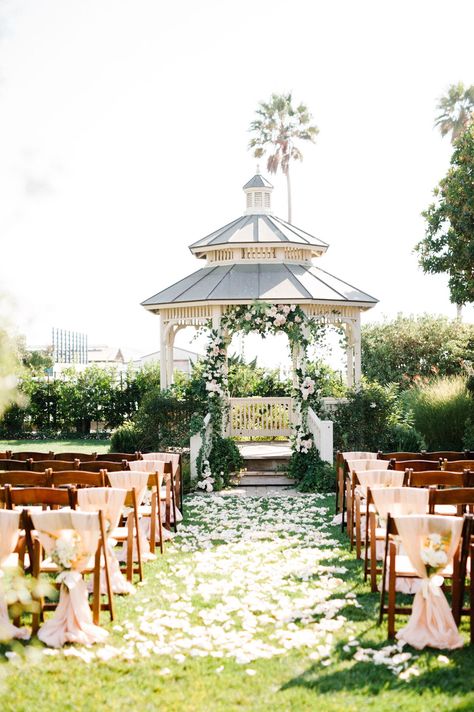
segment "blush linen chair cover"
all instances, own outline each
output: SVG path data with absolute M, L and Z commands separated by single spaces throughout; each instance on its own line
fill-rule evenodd
M 383 469 L 367 470 L 359 470 L 355 469 L 360 484 L 357 489 L 365 498 L 367 491 L 367 487 L 375 487 L 390 488 L 394 487 L 401 488 L 403 484 L 405 473 L 399 471 Z
M 164 464 L 168 462 L 172 462 L 172 460 L 159 459 L 155 460 L 148 459 L 139 461 L 134 461 L 130 464 L 131 468 L 135 471 L 147 472 L 148 474 L 152 474 L 157 471 L 163 473 Z M 176 512 L 176 521 L 177 523 L 181 522 L 183 518 L 181 513 L 176 506 L 175 508 Z M 171 456 L 180 457 L 172 453 L 157 453 L 169 457 Z M 166 508 L 165 503 L 162 503 L 162 516 L 165 517 L 165 510 Z M 170 515 L 171 517 L 171 522 L 174 523 L 173 507 L 171 509 Z M 164 497 L 164 490 L 162 490 L 162 494 Z
M 387 470 L 391 462 L 387 460 L 367 459 L 355 459 L 353 460 L 346 460 L 347 464 L 351 473 L 354 469 L 357 472 L 372 470 Z
M 112 487 L 128 490 L 135 488 L 138 508 L 142 504 L 146 496 L 147 490 L 149 471 L 140 471 L 134 470 L 111 472 L 107 474 Z M 138 533 L 140 540 L 140 548 L 142 559 L 147 560 L 156 558 L 151 552 L 147 538 L 144 521 L 139 520 Z M 126 561 L 127 551 L 125 545 L 118 554 L 117 559 L 120 561 Z M 138 560 L 138 556 L 135 545 L 133 548 L 133 555 L 134 561 Z M 132 465 L 134 466 L 142 461 L 133 461 Z
M 368 459 L 374 460 L 378 459 L 378 453 L 370 452 L 357 452 L 351 451 L 353 452 L 343 452 L 342 455 L 346 461 L 351 460 L 370 460 Z
M 77 491 L 78 504 L 81 511 L 102 511 L 106 524 L 107 531 L 112 531 L 118 526 L 126 495 L 128 490 L 111 487 L 102 488 L 98 487 L 82 488 Z M 109 558 L 110 579 L 113 593 L 120 594 L 128 594 L 136 592 L 133 585 L 127 581 L 121 570 L 110 540 L 108 537 L 107 542 L 107 550 Z M 100 589 L 101 593 L 107 594 L 107 589 L 104 571 L 102 567 L 101 574 Z
M 14 551 L 18 541 L 20 513 L 20 511 L 0 510 L 0 577 L 3 577 L 3 567 L 6 567 L 9 557 Z M 26 627 L 19 628 L 11 623 L 8 614 L 8 607 L 0 587 L 0 641 L 6 641 L 14 638 L 23 639 L 28 639 L 31 635 Z
M 463 646 L 463 641 L 456 626 L 451 610 L 443 592 L 440 587 L 443 581 L 442 576 L 437 575 L 443 568 L 451 563 L 461 537 L 463 522 L 462 517 L 453 517 L 433 515 L 410 515 L 394 517 L 402 544 L 415 570 L 422 580 L 422 586 L 415 596 L 411 615 L 407 625 L 397 633 L 397 638 L 420 650 L 427 646 L 444 649 L 455 649 Z M 430 577 L 422 557 L 422 552 L 430 535 L 436 535 L 447 542 L 443 545 L 447 560 Z
M 91 610 L 88 601 L 88 590 L 81 572 L 91 565 L 91 559 L 96 553 L 100 535 L 99 517 L 97 513 L 80 512 L 68 510 L 54 510 L 31 514 L 33 523 L 39 539 L 48 555 L 52 554 L 56 546 L 57 539 L 64 531 L 73 531 L 79 535 L 81 553 L 71 568 L 60 572 L 56 580 L 61 584 L 59 602 L 52 617 L 45 622 L 38 632 L 38 638 L 48 646 L 58 648 L 69 642 L 87 645 L 104 641 L 109 633 L 93 623 Z
M 386 528 L 386 521 L 389 513 L 393 516 L 408 515 L 415 514 L 424 515 L 428 512 L 429 490 L 425 488 L 393 487 L 379 487 L 375 486 L 371 490 L 375 508 L 382 528 Z M 408 594 L 414 594 L 421 588 L 419 579 L 408 577 L 398 577 L 396 581 L 396 591 Z M 385 550 L 385 541 L 377 541 L 376 552 L 377 561 L 383 559 Z M 387 586 L 388 584 L 388 571 L 387 573 Z

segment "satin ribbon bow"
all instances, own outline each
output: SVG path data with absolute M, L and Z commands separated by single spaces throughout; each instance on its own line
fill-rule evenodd
M 421 587 L 422 594 L 425 599 L 431 594 L 434 596 L 439 597 L 441 594 L 441 587 L 444 582 L 443 576 L 439 575 L 435 575 L 431 577 L 423 580 Z
M 63 584 L 70 590 L 71 590 L 76 586 L 78 582 L 82 580 L 82 575 L 79 571 L 75 570 L 63 570 L 57 577 L 55 582 Z

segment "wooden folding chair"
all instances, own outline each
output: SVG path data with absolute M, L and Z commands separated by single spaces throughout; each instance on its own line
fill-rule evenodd
M 51 480 L 50 473 L 47 471 L 38 472 L 26 471 L 10 471 L 8 472 L 0 472 L 0 485 L 4 485 L 8 484 L 14 487 L 51 487 Z
M 136 489 L 127 490 L 124 507 L 130 511 L 124 522 L 110 533 L 109 537 L 115 540 L 119 543 L 126 543 L 126 561 L 125 565 L 121 567 L 125 570 L 125 574 L 128 581 L 132 583 L 134 574 L 138 574 L 140 583 L 143 579 L 143 567 L 141 547 L 139 532 L 139 515 Z M 134 564 L 134 543 L 136 547 L 137 557 L 137 565 Z
M 462 516 L 466 513 L 474 513 L 474 488 L 464 488 L 466 487 L 447 489 L 438 489 L 435 487 L 429 487 L 429 514 L 442 514 Z
M 106 470 L 101 470 L 98 472 L 91 472 L 75 470 L 69 471 L 51 472 L 51 483 L 53 487 L 62 487 L 66 485 L 73 485 L 77 487 L 102 487 L 106 486 Z
M 388 638 L 395 638 L 395 614 L 402 614 L 409 615 L 412 611 L 412 606 L 396 604 L 396 578 L 408 578 L 419 579 L 418 575 L 411 565 L 407 556 L 398 556 L 398 532 L 394 517 L 389 514 L 387 519 L 386 542 L 382 575 L 382 584 L 379 614 L 379 626 L 383 621 L 384 614 L 387 614 L 388 630 Z M 460 578 L 461 572 L 465 566 L 466 547 L 463 543 L 466 538 L 470 540 L 471 530 L 471 518 L 465 518 L 462 536 L 457 550 L 454 556 L 452 566 L 442 572 L 443 578 L 451 580 L 453 615 L 459 600 L 461 583 Z M 384 602 L 387 592 L 387 578 L 388 580 L 388 603 Z
M 99 509 L 97 513 L 100 530 L 100 535 L 93 565 L 85 568 L 80 572 L 84 575 L 93 574 L 93 587 L 91 607 L 93 616 L 93 624 L 98 625 L 100 621 L 100 612 L 104 610 L 109 612 L 111 622 L 115 617 L 114 601 L 110 578 L 108 553 L 106 543 L 106 532 L 103 514 Z M 34 544 L 33 575 L 37 580 L 42 573 L 51 575 L 59 572 L 58 566 L 49 558 L 44 559 L 42 546 L 38 538 L 33 533 Z M 33 633 L 37 633 L 40 623 L 44 618 L 44 611 L 56 609 L 57 601 L 46 601 L 42 598 L 38 599 L 39 607 L 39 612 L 34 614 L 32 624 Z M 107 602 L 101 602 L 100 581 L 101 563 L 104 569 L 107 588 Z M 54 584 L 58 589 L 60 584 Z
M 62 507 L 69 507 L 75 510 L 77 501 L 77 494 L 74 486 L 64 490 L 56 490 L 50 487 L 31 487 L 15 488 L 8 484 L 4 486 L 6 508 L 12 510 L 18 508 L 25 510 L 32 507 L 44 509 L 56 509 Z M 23 558 L 24 560 L 25 547 L 28 552 L 30 564 L 27 568 L 31 569 L 34 557 L 33 542 L 28 517 L 22 517 L 22 525 L 24 532 Z
M 82 452 L 62 452 L 54 454 L 54 459 L 71 462 L 78 460 L 81 462 L 95 461 L 97 457 L 97 453 L 91 453 L 87 454 Z
M 408 469 L 408 487 L 428 487 L 432 486 L 441 487 L 463 487 L 464 483 L 463 473 L 459 472 L 452 472 L 437 470 L 414 472 Z
M 335 513 L 344 512 L 345 492 L 345 478 L 349 471 L 347 461 L 365 459 L 377 459 L 381 453 L 370 452 L 352 451 L 342 452 L 344 451 L 337 451 L 336 456 L 336 481 L 335 485 L 336 489 L 336 498 Z M 343 530 L 345 525 L 344 516 L 341 529 Z
M 37 460 L 54 459 L 54 452 L 52 451 L 47 452 L 29 451 L 23 451 L 19 452 L 12 452 L 12 457 L 11 459 L 24 461 L 28 460 L 39 461 Z
M 47 470 L 50 470 L 54 472 L 61 471 L 69 470 L 78 469 L 79 464 L 79 460 L 71 461 L 66 461 L 55 459 L 50 460 L 32 461 L 30 465 L 30 470 L 35 472 L 39 472 Z
M 127 461 L 123 460 L 120 462 L 109 461 L 99 460 L 94 460 L 96 461 L 80 462 L 78 468 L 80 471 L 97 472 L 104 470 L 111 472 L 117 471 L 121 471 L 129 469 Z

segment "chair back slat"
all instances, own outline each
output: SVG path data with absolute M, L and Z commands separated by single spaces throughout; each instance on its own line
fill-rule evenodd
M 90 487 L 104 487 L 106 484 L 106 479 L 105 470 L 101 470 L 98 472 L 91 472 L 75 470 L 68 470 L 70 471 L 53 472 L 51 475 L 52 486 L 57 487 L 61 487 L 67 485 Z
M 4 485 L 8 484 L 14 487 L 33 487 L 37 486 L 42 487 L 47 487 L 51 486 L 51 478 L 50 473 L 43 470 L 42 472 L 18 471 L 0 472 L 0 485 Z
M 423 460 L 393 460 L 392 465 L 393 469 L 398 470 L 403 470 L 410 469 L 416 472 L 427 471 L 432 471 L 435 463 L 429 460 Z M 435 469 L 440 469 L 438 464 L 438 467 Z
M 97 453 L 68 452 L 63 452 L 54 454 L 54 459 L 71 462 L 78 460 L 82 462 L 87 462 L 96 460 L 97 456 Z
M 6 504 L 8 509 L 14 509 L 18 506 L 28 507 L 27 506 L 41 505 L 45 507 L 69 507 L 75 510 L 77 499 L 77 493 L 74 487 L 69 487 L 66 489 L 58 489 L 41 487 L 21 488 L 13 488 L 8 485 L 5 486 L 6 498 Z
M 135 453 L 106 453 L 97 455 L 97 461 L 120 462 L 120 464 L 123 460 L 128 461 L 132 461 L 140 459 L 139 455 L 136 451 Z
M 82 471 L 95 472 L 100 472 L 101 470 L 114 471 L 119 471 L 128 469 L 128 462 L 124 461 L 119 462 L 99 460 L 91 462 L 80 462 L 78 469 Z
M 446 470 L 457 472 L 463 472 L 466 470 L 474 470 L 474 460 L 470 460 L 464 459 L 449 461 L 446 458 L 441 461 L 441 469 Z
M 49 469 L 55 472 L 60 471 L 75 469 L 77 469 L 79 465 L 79 461 L 77 460 L 73 462 L 53 459 L 51 460 L 33 461 L 30 466 L 31 471 L 38 472 L 44 471 Z
M 29 451 L 22 451 L 20 452 L 12 452 L 11 459 L 20 460 L 31 460 L 35 461 L 49 459 L 54 459 L 54 452 L 52 451 L 47 452 Z
M 474 504 L 474 488 L 464 488 L 464 487 L 448 489 L 438 489 L 435 487 L 429 487 L 429 509 L 430 513 L 435 513 L 435 507 L 439 505 L 448 505 L 457 506 L 458 510 L 457 512 L 460 517 L 466 511 L 473 512 Z
M 26 471 L 30 469 L 31 460 L 4 459 L 0 463 L 0 470 L 9 471 Z
M 463 487 L 464 481 L 463 473 L 438 470 L 417 472 L 409 470 L 408 479 L 408 486 L 413 487 L 428 487 L 432 485 L 448 487 Z

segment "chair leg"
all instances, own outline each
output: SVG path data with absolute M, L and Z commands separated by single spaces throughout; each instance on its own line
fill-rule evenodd
M 114 603 L 113 591 L 110 576 L 110 567 L 109 552 L 107 546 L 107 540 L 103 517 L 101 512 L 100 522 L 104 563 L 104 569 L 107 593 L 109 616 L 110 614 L 110 620 L 114 620 L 115 616 Z
M 176 534 L 177 530 L 177 524 L 176 509 L 175 492 L 175 488 L 173 476 L 171 481 L 172 485 L 171 490 L 171 500 L 173 515 L 173 528 Z
M 374 512 L 370 512 L 371 524 L 371 531 L 370 550 L 371 554 L 370 561 L 370 570 L 371 588 L 372 592 L 377 592 L 377 557 L 376 553 L 377 549 L 376 530 L 376 516 Z
M 395 587 L 396 580 L 395 563 L 396 549 L 395 545 L 392 541 L 390 544 L 389 563 L 389 576 L 388 599 L 388 638 L 393 639 L 395 636 L 395 616 L 396 594 L 396 585 Z
M 127 519 L 127 552 L 126 573 L 126 577 L 128 582 L 132 583 L 133 577 L 133 532 L 134 518 L 130 513 Z
M 159 495 L 158 493 L 156 499 L 157 505 L 158 527 L 159 535 L 160 549 L 160 553 L 163 554 L 164 552 L 163 529 L 161 503 L 159 499 Z
M 40 571 L 41 555 L 41 545 L 39 541 L 35 541 L 33 548 L 33 559 L 31 563 L 32 573 L 33 577 L 38 580 Z M 42 617 L 44 605 L 44 598 L 42 597 L 38 599 L 37 598 L 38 610 L 32 614 L 32 633 L 36 634 L 39 628 L 40 620 Z
M 361 507 L 360 496 L 356 496 L 355 501 L 355 525 L 356 533 L 355 531 L 356 541 L 356 558 L 359 559 L 361 558 Z
M 150 551 L 154 555 L 156 551 L 156 523 L 157 519 L 156 504 L 156 497 L 154 492 L 152 493 L 151 506 L 150 529 L 149 541 Z
M 95 555 L 93 583 L 93 598 L 92 603 L 93 623 L 98 626 L 100 622 L 100 610 L 101 606 L 100 604 L 101 600 L 100 595 L 100 565 L 102 542 L 100 542 Z

